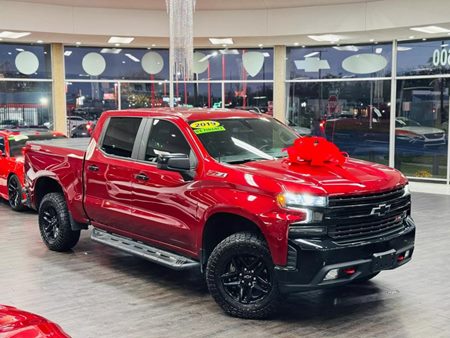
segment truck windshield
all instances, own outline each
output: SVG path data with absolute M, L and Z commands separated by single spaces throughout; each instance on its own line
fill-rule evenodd
M 210 120 L 194 121 L 189 124 L 202 143 L 210 155 L 220 162 L 236 164 L 265 159 L 272 159 L 286 156 L 287 155 L 282 149 L 293 144 L 294 140 L 299 137 L 294 131 L 277 121 L 270 118 L 261 117 L 259 118 L 239 118 Z

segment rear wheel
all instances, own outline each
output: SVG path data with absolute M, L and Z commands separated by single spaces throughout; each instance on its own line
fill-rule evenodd
M 59 193 L 48 193 L 43 199 L 39 208 L 39 225 L 41 236 L 45 244 L 50 250 L 62 252 L 72 249 L 78 242 L 80 235 L 80 230 L 74 231 L 71 228 L 69 213 L 67 207 L 63 194 Z
M 238 233 L 230 236 L 217 245 L 209 258 L 206 271 L 206 279 L 209 290 L 214 299 L 226 313 L 236 317 L 252 319 L 266 318 L 275 312 L 279 304 L 280 296 L 276 279 L 274 275 L 274 267 L 270 253 L 264 240 L 255 234 L 249 233 Z
M 19 179 L 16 175 L 13 175 L 9 178 L 8 183 L 8 200 L 11 208 L 15 211 L 22 211 L 26 208 L 22 201 L 23 193 L 21 183 Z

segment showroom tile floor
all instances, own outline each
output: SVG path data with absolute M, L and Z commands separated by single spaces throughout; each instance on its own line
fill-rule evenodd
M 11 211 L 4 202 L 0 204 L 0 304 L 8 304 L 43 315 L 58 323 L 72 336 L 81 338 L 94 337 L 279 337 L 450 337 L 450 196 L 415 193 L 413 197 L 414 208 L 413 215 L 418 226 L 415 256 L 411 263 L 395 271 L 384 272 L 371 283 L 344 287 L 332 290 L 311 292 L 288 297 L 277 318 L 265 321 L 239 320 L 226 316 L 210 297 L 199 275 L 193 272 L 175 272 L 90 241 L 88 232 L 84 232 L 74 252 L 63 254 L 48 251 L 40 240 L 35 212 L 19 214 Z

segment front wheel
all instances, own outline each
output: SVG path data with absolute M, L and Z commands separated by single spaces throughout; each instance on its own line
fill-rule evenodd
M 13 175 L 9 178 L 8 183 L 8 201 L 10 205 L 11 208 L 15 211 L 22 211 L 26 208 L 22 201 L 23 193 L 22 186 L 18 176 L 14 175 Z
M 46 245 L 50 250 L 62 252 L 72 249 L 78 242 L 80 235 L 80 230 L 74 231 L 71 228 L 69 213 L 67 207 L 63 193 L 48 193 L 43 199 L 39 207 L 39 227 L 42 239 Z
M 264 240 L 255 234 L 243 232 L 231 235 L 218 244 L 209 257 L 206 270 L 206 279 L 209 291 L 215 300 L 227 314 L 237 317 L 251 319 L 260 319 L 268 317 L 275 312 L 279 304 L 280 295 L 277 282 L 274 273 L 274 266 L 270 253 Z

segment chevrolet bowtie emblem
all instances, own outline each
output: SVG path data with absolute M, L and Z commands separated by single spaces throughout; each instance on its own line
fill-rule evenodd
M 391 205 L 381 204 L 379 206 L 372 209 L 371 214 L 372 215 L 384 216 L 385 215 L 390 211 Z

